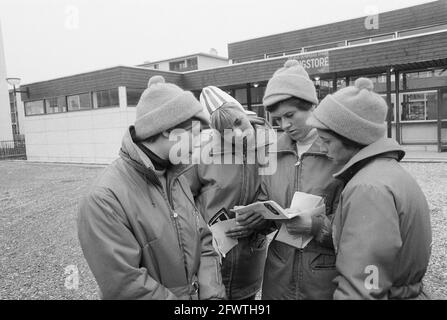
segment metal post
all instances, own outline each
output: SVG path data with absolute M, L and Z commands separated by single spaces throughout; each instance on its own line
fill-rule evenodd
M 400 114 L 400 110 L 399 91 L 400 91 L 399 86 L 399 71 L 395 69 L 395 98 L 396 118 L 396 139 L 399 144 L 403 143 L 402 142 L 401 135 Z
M 391 100 L 391 74 L 390 69 L 387 69 L 386 74 L 386 101 L 388 106 L 387 123 L 387 137 L 390 138 L 392 137 L 392 120 L 391 120 L 393 112 L 393 108 Z
M 251 100 L 251 84 L 249 83 L 246 84 L 247 92 L 247 109 L 250 111 L 252 111 Z
M 16 127 L 18 131 L 18 133 L 20 133 L 19 120 L 18 118 L 17 105 L 16 88 L 14 84 L 13 86 L 13 92 L 14 102 L 13 104 L 14 108 L 13 113 L 14 111 L 14 115 L 16 122 Z M 13 131 L 13 139 L 15 142 L 15 134 Z

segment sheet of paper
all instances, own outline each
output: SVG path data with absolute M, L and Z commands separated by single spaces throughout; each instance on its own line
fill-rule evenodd
M 238 240 L 226 236 L 225 232 L 233 228 L 237 225 L 236 221 L 233 217 L 233 219 L 218 222 L 212 225 L 210 229 L 213 235 L 213 240 L 218 252 L 224 257 L 232 248 L 238 244 Z
M 315 208 L 325 203 L 322 197 L 307 193 L 297 191 L 294 194 L 290 208 L 297 209 L 303 211 Z
M 317 214 L 324 213 L 325 209 L 324 201 L 322 197 L 306 193 L 300 192 L 295 192 L 292 202 L 290 207 L 301 211 L 301 213 L 305 213 L 311 215 L 311 216 Z M 275 239 L 279 241 L 300 249 L 305 248 L 310 242 L 314 237 L 310 235 L 293 235 L 288 232 L 286 227 L 284 223 L 283 223 Z
M 313 236 L 309 235 L 293 235 L 288 232 L 286 227 L 285 224 L 282 224 L 280 229 L 275 239 L 277 241 L 279 241 L 300 249 L 305 248 L 310 242 L 313 238 Z

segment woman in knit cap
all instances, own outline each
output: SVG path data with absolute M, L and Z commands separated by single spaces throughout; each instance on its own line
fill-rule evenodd
M 387 107 L 385 100 L 373 91 L 373 84 L 368 78 L 358 78 L 353 86 L 345 88 L 325 98 L 314 112 L 308 123 L 317 129 L 324 148 L 333 161 L 344 167 L 333 176 L 345 183 L 333 224 L 333 233 L 336 252 L 336 267 L 338 275 L 335 279 L 336 289 L 334 295 L 334 299 L 407 299 L 424 297 L 422 281 L 428 265 L 431 248 L 431 230 L 428 204 L 422 191 L 411 175 L 400 166 L 399 161 L 404 157 L 404 152 L 394 139 L 385 138 Z
M 335 288 L 332 281 L 336 275 L 335 266 L 335 257 L 331 234 L 331 220 L 337 204 L 337 200 L 342 186 L 331 175 L 338 170 L 338 166 L 332 162 L 322 148 L 316 130 L 305 123 L 318 102 L 315 87 L 304 68 L 295 60 L 290 60 L 273 74 L 267 85 L 263 101 L 266 109 L 274 119 L 278 120 L 284 132 L 279 136 L 277 144 L 277 172 L 263 177 L 260 194 L 257 198 L 262 201 L 273 200 L 284 208 L 289 208 L 295 191 L 299 191 L 321 196 L 325 203 L 325 210 L 314 215 L 302 215 L 281 223 L 271 223 L 267 219 L 257 225 L 264 224 L 265 228 L 279 229 L 283 223 L 289 233 L 300 239 L 313 238 L 305 247 L 298 239 L 295 245 L 278 241 L 276 234 L 269 246 L 263 280 L 262 299 L 294 300 L 299 299 L 331 299 Z M 252 216 L 239 217 L 239 224 L 253 227 Z
M 248 115 L 239 102 L 215 86 L 207 86 L 202 91 L 200 100 L 204 108 L 211 116 L 211 127 L 221 140 L 218 148 L 213 147 L 208 164 L 201 163 L 185 174 L 190 182 L 197 206 L 208 223 L 214 215 L 222 210 L 226 211 L 230 218 L 234 218 L 234 214 L 230 211 L 234 206 L 250 204 L 256 200 L 256 195 L 260 184 L 259 165 L 256 161 L 249 163 L 247 153 L 252 152 L 251 160 L 256 160 L 255 153 L 260 152 L 265 152 L 266 143 L 262 141 L 256 141 L 257 133 L 270 128 L 264 119 Z M 222 276 L 228 298 L 236 300 L 253 299 L 261 286 L 267 244 L 265 235 L 243 227 L 236 227 L 227 233 L 228 236 L 238 240 L 238 244 L 222 258 Z M 238 137 L 242 143 L 241 154 L 237 154 L 234 137 Z M 232 163 L 225 163 L 225 159 L 232 159 Z M 215 158 L 219 158 L 221 164 L 216 164 Z M 226 130 L 234 135 L 224 135 Z M 239 157 L 240 162 L 235 161 Z
M 169 154 L 176 142 L 169 139 L 172 129 L 182 129 L 191 137 L 193 121 L 198 121 L 207 126 L 210 120 L 193 94 L 165 81 L 163 77 L 157 75 L 149 80 L 148 87 L 143 93 L 136 108 L 136 122 L 125 132 L 119 158 L 106 168 L 80 203 L 78 222 L 78 235 L 84 255 L 101 291 L 102 299 L 219 299 L 226 298 L 220 275 L 219 257 L 212 246 L 212 234 L 195 206 L 187 182 L 182 175 L 186 168 L 172 165 Z

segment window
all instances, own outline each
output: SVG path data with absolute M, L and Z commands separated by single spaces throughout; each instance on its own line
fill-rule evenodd
M 242 105 L 247 104 L 247 89 L 243 88 L 244 89 L 236 89 L 234 90 L 235 94 L 234 98 Z
M 365 39 L 352 40 L 348 41 L 348 45 L 354 45 L 365 44 L 370 42 L 370 39 L 368 38 L 363 38 Z
M 410 30 L 402 31 L 398 33 L 398 37 L 400 37 L 411 36 L 425 33 L 438 31 L 447 30 L 447 24 L 442 24 L 444 25 L 439 25 L 426 27 L 422 28 L 414 29 Z
M 287 51 L 283 54 L 287 55 L 291 55 L 298 54 L 302 53 L 302 49 L 300 48 L 298 49 Z
M 126 88 L 127 96 L 127 106 L 130 107 L 135 107 L 138 103 L 141 96 L 145 89 L 133 88 Z
M 343 41 L 339 41 L 341 42 L 337 42 L 326 44 L 318 45 L 307 47 L 304 48 L 304 52 L 316 51 L 321 50 L 327 49 L 340 47 L 344 47 L 345 46 L 345 42 Z
M 345 88 L 346 86 L 346 80 L 344 79 L 337 79 L 337 90 L 342 89 L 340 88 Z
M 92 105 L 90 95 L 89 93 L 85 93 L 76 95 L 68 96 L 67 95 L 67 100 L 68 110 L 70 111 L 85 110 L 92 109 Z
M 54 97 L 46 99 L 45 100 L 45 110 L 47 114 L 57 113 L 66 112 L 67 108 L 65 99 L 64 95 L 59 97 Z
M 179 71 L 183 70 L 186 66 L 185 67 L 185 62 L 183 59 L 182 61 L 170 62 L 169 65 L 169 70 L 172 71 Z
M 437 91 L 427 91 L 425 92 L 402 93 L 401 121 L 410 121 L 437 120 Z
M 186 69 L 183 71 L 197 70 L 198 68 L 198 61 L 197 57 L 195 57 L 186 60 Z
M 153 69 L 159 69 L 159 64 L 154 64 L 153 67 Z
M 38 101 L 33 101 L 25 102 L 25 115 L 29 115 L 44 114 L 45 112 L 44 104 L 44 100 L 36 100 Z
M 93 107 L 96 108 L 119 107 L 119 100 L 118 89 L 112 89 L 108 90 L 104 90 L 95 92 L 92 93 L 93 101 Z
M 394 33 L 392 34 L 383 35 L 372 37 L 371 38 L 371 42 L 381 41 L 386 40 L 393 39 L 395 38 L 395 34 Z
M 436 87 L 443 87 L 447 86 L 447 70 L 443 72 L 442 69 L 427 69 L 418 71 L 405 73 L 402 78 L 400 85 L 404 90 L 411 89 L 426 89 Z
M 266 87 L 264 86 L 259 86 L 257 87 L 252 87 L 251 90 L 251 103 L 254 104 L 262 104 L 262 100 L 264 95 L 264 92 Z
M 270 58 L 284 56 L 284 53 L 282 52 L 279 52 L 275 53 L 270 53 L 266 54 L 266 58 Z

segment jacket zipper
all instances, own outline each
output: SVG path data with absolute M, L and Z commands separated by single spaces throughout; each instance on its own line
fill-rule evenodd
M 172 177 L 168 182 L 168 178 L 167 181 L 167 188 L 166 192 L 165 194 L 164 189 L 162 193 L 164 197 L 168 204 L 168 206 L 171 212 L 171 218 L 173 219 L 177 234 L 179 246 L 182 252 L 182 255 L 184 264 L 186 280 L 188 284 L 188 286 L 190 281 L 188 275 L 187 258 L 186 260 L 184 245 L 182 239 L 181 240 L 180 227 L 178 221 L 178 215 L 175 211 L 175 209 L 173 205 L 171 191 L 171 186 L 172 182 L 179 176 L 174 176 L 176 177 Z

